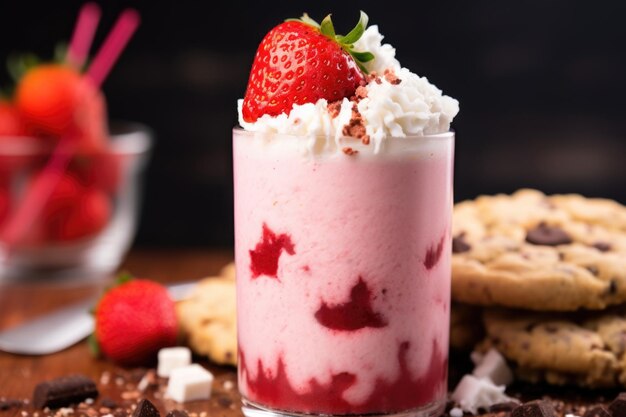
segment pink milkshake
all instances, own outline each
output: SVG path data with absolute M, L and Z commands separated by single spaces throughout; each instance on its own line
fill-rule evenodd
M 450 250 L 453 134 L 392 139 L 385 155 L 348 155 L 341 153 L 313 159 L 302 157 L 291 144 L 305 138 L 254 133 L 234 129 L 236 249 L 239 352 L 239 387 L 246 400 L 259 406 L 291 412 L 327 414 L 388 414 L 420 409 L 426 414 L 437 412 L 443 407 L 446 394 L 450 287 Z
M 452 183 L 454 135 L 449 129 L 459 103 L 396 62 L 394 48 L 384 43 L 376 25 L 366 29 L 368 17 L 362 13 L 358 26 L 346 36 L 336 36 L 329 16 L 319 25 L 305 15 L 301 20 L 285 22 L 269 32 L 259 46 L 244 99 L 239 101 L 239 120 L 242 127 L 233 129 L 233 139 L 239 359 L 239 386 L 246 416 L 331 415 L 429 416 L 441 414 L 446 399 L 450 294 Z

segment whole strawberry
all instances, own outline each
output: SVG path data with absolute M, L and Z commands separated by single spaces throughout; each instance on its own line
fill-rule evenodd
M 147 364 L 155 360 L 158 352 L 162 348 L 175 345 L 177 340 L 177 323 L 174 304 L 165 287 L 153 281 L 142 279 L 133 279 L 117 286 L 106 292 L 98 304 L 95 311 L 95 338 L 98 344 L 100 352 L 115 362 L 127 366 Z
M 23 136 L 28 134 L 23 121 L 18 111 L 13 104 L 7 101 L 0 100 L 0 142 L 3 137 Z
M 17 108 L 29 129 L 40 136 L 48 136 L 57 138 L 70 133 L 76 135 L 82 147 L 89 150 L 101 148 L 105 140 L 106 130 L 106 113 L 103 95 L 84 77 L 79 72 L 68 66 L 60 64 L 44 64 L 33 67 L 21 78 L 17 86 L 15 99 Z
M 361 11 L 361 17 L 356 27 L 345 36 L 336 34 L 329 14 L 320 25 L 305 14 L 302 18 L 289 20 L 273 28 L 264 38 L 259 46 L 253 63 L 243 104 L 242 114 L 245 122 L 254 122 L 260 117 L 266 114 L 273 116 L 289 112 L 294 104 L 314 103 L 320 99 L 335 101 L 353 95 L 357 87 L 365 81 L 363 63 L 375 58 L 371 53 L 353 51 L 353 45 L 362 35 L 367 25 L 367 15 Z

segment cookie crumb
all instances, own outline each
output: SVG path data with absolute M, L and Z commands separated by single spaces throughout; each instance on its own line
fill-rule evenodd
M 387 82 L 388 82 L 393 85 L 397 85 L 401 83 L 402 80 L 398 78 L 393 69 L 386 69 L 384 72 L 384 76 Z
M 353 103 L 352 110 L 352 115 L 349 123 L 344 126 L 342 133 L 345 136 L 353 137 L 359 139 L 363 138 L 366 134 L 366 130 L 363 118 L 358 109 L 356 103 Z
M 341 99 L 336 101 L 332 102 L 331 102 L 327 104 L 327 108 L 332 119 L 336 118 L 339 115 L 342 103 Z
M 126 391 L 122 392 L 121 397 L 124 400 L 132 400 L 136 399 L 140 397 L 140 392 L 136 390 L 132 391 Z
M 368 76 L 367 82 L 374 82 L 378 84 L 382 84 L 382 80 L 376 71 L 372 71 Z
M 108 371 L 104 371 L 101 375 L 100 379 L 100 383 L 104 385 L 108 385 L 110 381 L 111 376 L 109 372 Z
M 148 388 L 153 387 L 157 385 L 157 376 L 154 370 L 148 370 L 138 383 L 137 388 L 140 392 L 145 392 Z
M 355 97 L 359 99 L 361 99 L 366 98 L 368 93 L 367 89 L 363 86 L 358 86 L 355 92 Z
M 350 147 L 344 147 L 342 150 L 344 154 L 350 156 L 358 154 L 358 150 L 356 150 Z

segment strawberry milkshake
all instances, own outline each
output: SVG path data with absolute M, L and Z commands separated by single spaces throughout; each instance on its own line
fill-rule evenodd
M 239 361 L 239 383 L 245 414 L 406 415 L 424 416 L 441 414 L 446 399 L 449 319 L 453 148 L 455 135 L 448 129 L 459 103 L 396 62 L 394 48 L 384 43 L 376 25 L 366 29 L 368 17 L 362 13 L 358 26 L 345 37 L 335 35 L 329 16 L 319 25 L 307 16 L 280 24 L 266 35 L 257 52 L 245 98 L 239 101 L 240 127 L 233 130 Z

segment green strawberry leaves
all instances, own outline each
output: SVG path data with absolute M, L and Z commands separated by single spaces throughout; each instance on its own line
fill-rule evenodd
M 347 35 L 338 37 L 338 40 L 342 43 L 350 45 L 353 44 L 360 39 L 364 32 L 367 26 L 369 18 L 368 18 L 367 14 L 360 10 L 360 16 L 359 21 L 357 24 Z
M 363 51 L 354 51 L 354 45 L 362 36 L 367 26 L 369 18 L 366 13 L 360 10 L 360 17 L 358 22 L 354 28 L 346 35 L 337 35 L 331 17 L 330 13 L 322 20 L 321 24 L 310 18 L 308 14 L 304 13 L 300 19 L 288 19 L 285 21 L 298 21 L 319 29 L 322 34 L 335 41 L 347 52 L 351 55 L 363 73 L 369 73 L 363 64 L 376 58 L 371 52 Z

